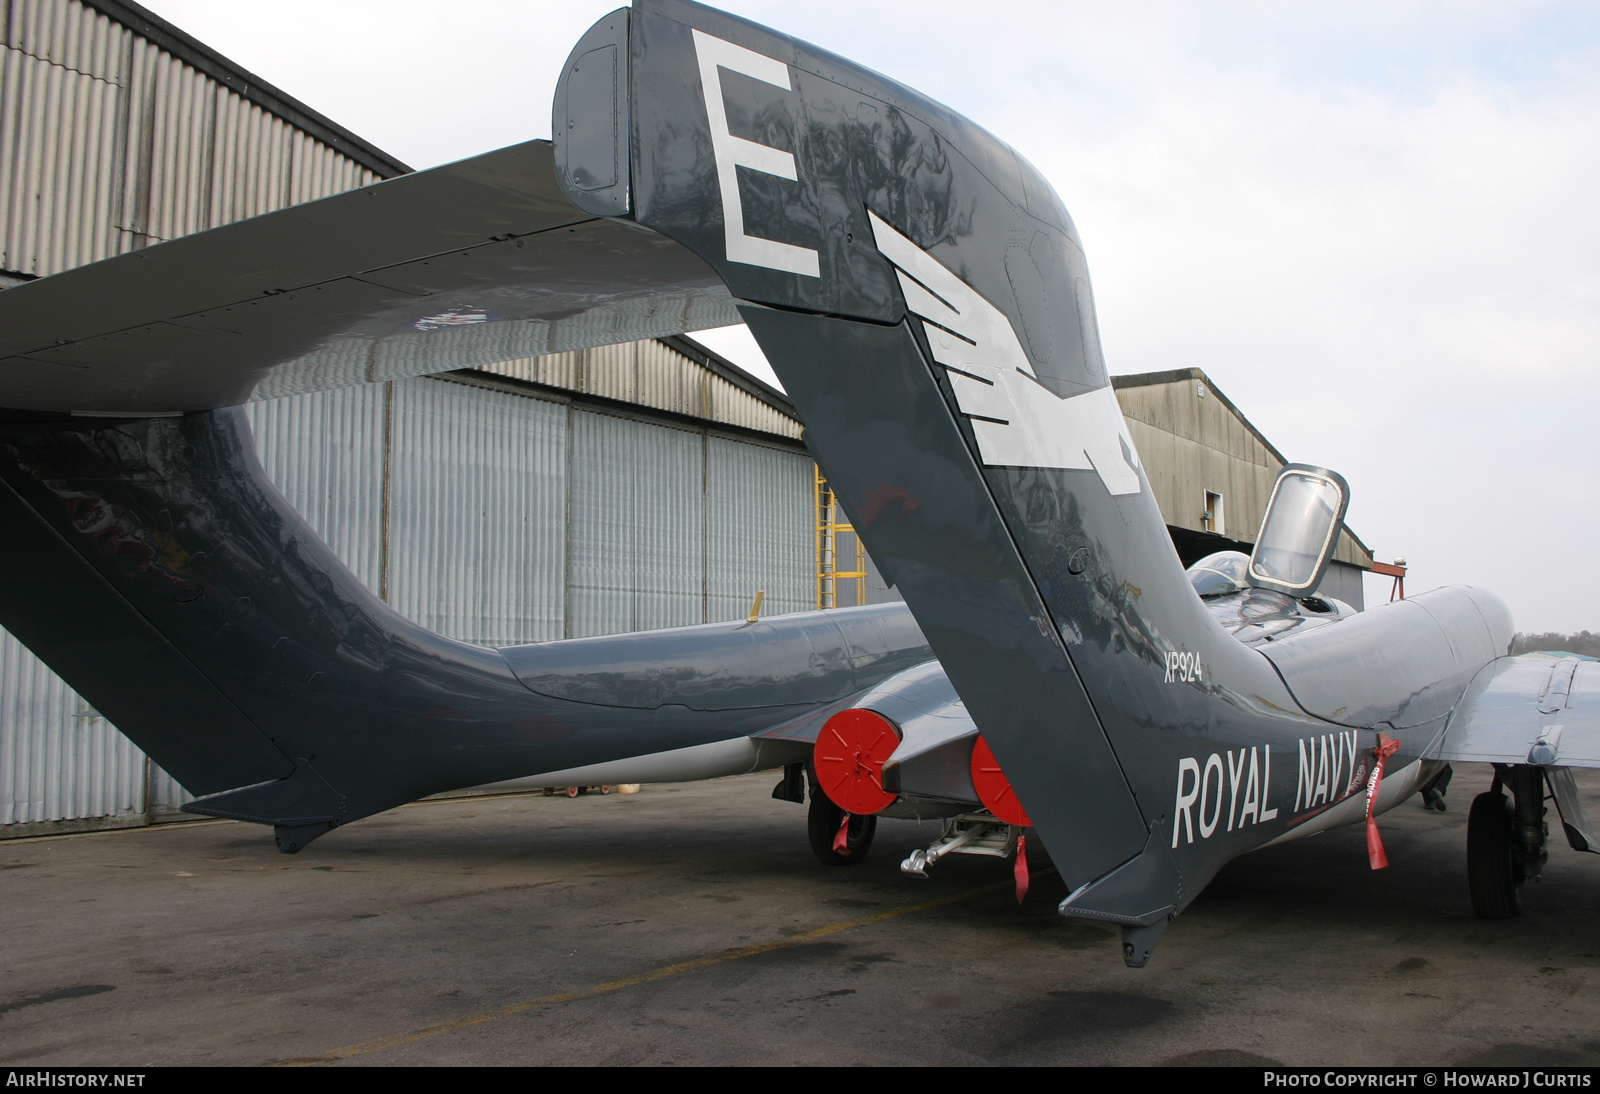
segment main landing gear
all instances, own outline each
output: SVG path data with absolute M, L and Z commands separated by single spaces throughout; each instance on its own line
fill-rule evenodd
M 1525 880 L 1540 877 L 1548 856 L 1544 769 L 1538 766 L 1497 764 L 1492 789 L 1474 798 L 1468 818 L 1468 881 L 1474 911 L 1480 918 L 1510 919 L 1521 914 L 1520 890 Z M 1513 797 L 1508 801 L 1502 788 L 1510 789 Z
M 775 786 L 772 795 L 773 799 L 800 803 L 804 802 L 808 789 L 810 800 L 807 828 L 809 845 L 816 858 L 825 865 L 841 866 L 857 864 L 865 859 L 875 835 L 877 819 L 875 815 L 848 814 L 821 790 L 809 764 L 794 763 L 785 766 L 783 779 Z
M 848 814 L 821 792 L 813 792 L 808 815 L 808 839 L 813 854 L 825 865 L 852 865 L 865 859 L 875 834 L 877 816 Z

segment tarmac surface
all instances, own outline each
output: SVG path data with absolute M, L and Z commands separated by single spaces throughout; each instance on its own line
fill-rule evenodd
M 937 825 L 882 821 L 868 862 L 844 869 L 817 865 L 806 846 L 804 808 L 769 798 L 776 773 L 575 799 L 518 796 L 421 803 L 344 827 L 294 857 L 277 855 L 267 829 L 221 821 L 0 843 L 0 1063 L 16 1065 L 339 1064 L 1055 1064 L 1600 1064 L 1600 859 L 1570 851 L 1557 834 L 1544 880 L 1526 887 L 1523 918 L 1492 923 L 1472 916 L 1464 878 L 1465 814 L 1472 795 L 1487 787 L 1489 769 L 1458 765 L 1447 815 L 1424 811 L 1415 797 L 1381 819 L 1391 869 L 1370 871 L 1360 826 L 1257 852 L 1232 863 L 1164 936 L 1148 969 L 1125 969 L 1114 929 L 1056 916 L 1064 887 L 1039 854 L 1027 903 L 1015 903 L 1008 861 L 950 857 L 925 882 L 899 874 L 901 857 L 937 836 Z M 1600 817 L 1600 772 L 1579 774 L 1592 816 Z

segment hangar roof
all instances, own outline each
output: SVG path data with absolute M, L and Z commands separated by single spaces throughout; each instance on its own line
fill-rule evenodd
M 1199 536 L 1214 538 L 1216 550 L 1252 547 L 1273 485 L 1284 464 L 1291 462 L 1246 417 L 1201 369 L 1183 369 L 1112 377 L 1113 384 L 1159 506 L 1176 539 L 1183 532 L 1195 538 L 1194 550 L 1204 553 Z M 1344 528 L 1334 559 L 1365 569 L 1371 569 L 1373 553 L 1349 527 Z M 1223 496 L 1223 509 L 1216 530 L 1206 528 L 1202 520 L 1209 492 Z
M 80 0 L 83 4 L 132 31 L 256 105 L 318 139 L 385 179 L 412 172 L 410 167 L 223 56 L 159 16 L 130 0 Z
M 583 395 L 603 402 L 646 408 L 697 421 L 713 423 L 798 441 L 803 428 L 790 401 L 779 391 L 687 336 L 669 337 L 507 361 L 475 371 L 505 377 L 539 388 Z

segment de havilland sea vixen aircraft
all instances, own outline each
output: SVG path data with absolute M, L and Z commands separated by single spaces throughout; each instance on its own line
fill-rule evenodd
M 812 845 L 827 862 L 860 858 L 877 815 L 946 817 L 945 836 L 903 865 L 919 874 L 949 851 L 1008 854 L 1029 825 L 1069 886 L 1060 913 L 1120 925 L 1127 964 L 1144 965 L 1158 936 L 1229 859 L 1264 845 L 1364 820 L 1374 867 L 1384 862 L 1373 818 L 1417 790 L 1439 802 L 1449 760 L 1492 762 L 1496 781 L 1470 810 L 1468 880 L 1480 915 L 1515 915 L 1520 885 L 1545 863 L 1550 796 L 1572 847 L 1594 847 L 1570 769 L 1600 765 L 1600 664 L 1556 655 L 1507 656 L 1513 623 L 1500 600 L 1473 588 L 1445 588 L 1359 613 L 1315 594 L 1348 500 L 1341 477 L 1294 464 L 1279 479 L 1253 555 L 1215 555 L 1186 574 L 1174 552 L 1105 371 L 1083 245 L 1054 190 L 1022 156 L 960 115 L 848 60 L 687 0 L 642 0 L 598 22 L 575 47 L 555 92 L 554 135 L 120 256 L 0 292 L 0 621 L 197 797 L 189 811 L 268 824 L 287 853 L 342 824 L 438 791 L 528 777 L 548 784 L 701 777 L 783 766 L 777 797 L 812 799 Z M 363 586 L 275 490 L 257 462 L 241 403 L 725 325 L 745 322 L 804 418 L 806 444 L 904 603 L 494 650 L 445 639 L 399 616 Z

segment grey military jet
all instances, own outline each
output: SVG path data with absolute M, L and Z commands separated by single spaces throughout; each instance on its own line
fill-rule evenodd
M 946 835 L 903 865 L 923 874 L 948 852 L 1013 854 L 1024 824 L 1041 838 L 1070 889 L 1061 913 L 1120 925 L 1127 964 L 1144 965 L 1159 935 L 1231 857 L 1337 825 L 1366 822 L 1374 866 L 1383 856 L 1374 818 L 1417 790 L 1438 798 L 1451 760 L 1494 763 L 1495 786 L 1472 804 L 1467 866 L 1476 910 L 1487 917 L 1516 914 L 1520 884 L 1545 862 L 1548 797 L 1572 847 L 1593 849 L 1570 769 L 1600 765 L 1600 668 L 1570 657 L 1506 656 L 1513 626 L 1504 604 L 1481 590 L 1450 587 L 1358 613 L 1316 593 L 1349 498 L 1342 478 L 1319 467 L 1286 468 L 1252 556 L 1215 556 L 1186 574 L 1175 555 L 1105 372 L 1082 241 L 1051 186 L 1015 151 L 944 106 L 847 60 L 687 0 L 643 0 L 598 22 L 576 45 L 554 96 L 554 142 L 530 142 L 99 262 L 0 293 L 0 621 L 198 797 L 189 811 L 268 824 L 287 853 L 350 821 L 434 792 L 522 777 L 553 782 L 696 777 L 783 766 L 777 795 L 799 801 L 809 769 L 813 846 L 827 862 L 860 859 L 878 815 L 945 817 Z M 401 618 L 364 588 L 273 488 L 257 463 L 241 403 L 729 324 L 747 322 L 806 422 L 806 441 L 874 557 L 907 603 L 495 650 L 450 641 Z

